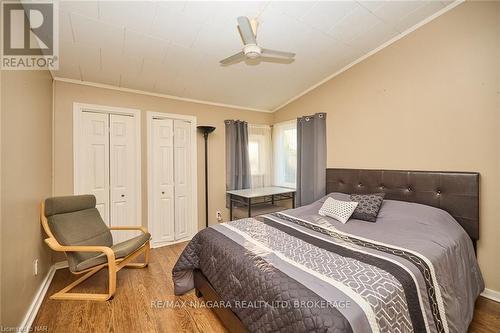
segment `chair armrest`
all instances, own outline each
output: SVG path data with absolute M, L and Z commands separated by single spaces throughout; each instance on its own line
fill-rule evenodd
M 109 230 L 139 230 L 144 234 L 146 234 L 148 232 L 147 228 L 146 228 L 142 226 L 111 226 L 110 225 Z
M 115 255 L 113 251 L 110 247 L 102 246 L 67 246 L 59 244 L 56 239 L 52 238 L 48 238 L 44 240 L 52 250 L 64 252 L 99 252 L 104 253 L 107 257 L 109 262 L 115 262 Z

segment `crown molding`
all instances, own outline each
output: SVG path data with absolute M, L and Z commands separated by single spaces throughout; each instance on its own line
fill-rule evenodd
M 146 91 L 127 88 L 111 85 L 79 80 L 59 77 L 55 76 L 52 80 L 56 81 L 75 84 L 118 91 L 138 94 L 156 97 L 200 104 L 220 107 L 236 109 L 247 111 L 270 113 L 274 111 L 234 105 L 200 100 L 187 98 L 170 95 L 166 94 L 156 93 Z
M 464 2 L 466 0 L 456 0 L 447 6 L 432 15 L 428 17 L 406 30 L 391 39 L 378 47 L 370 51 L 364 55 L 347 65 L 341 69 L 308 88 L 300 93 L 279 106 L 273 109 L 272 112 L 275 112 L 279 110 L 313 90 L 330 80 L 351 68 L 352 67 L 385 48 L 404 37 L 426 24 L 454 8 Z

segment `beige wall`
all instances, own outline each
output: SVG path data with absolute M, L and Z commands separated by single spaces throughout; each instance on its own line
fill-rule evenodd
M 2 225 L 3 221 L 2 214 L 2 204 L 1 185 L 2 181 L 1 172 L 2 168 L 1 167 L 2 163 L 1 152 L 1 141 L 2 143 L 1 137 L 2 131 L 1 129 L 2 125 L 1 116 L 3 107 L 2 90 L 2 82 L 3 72 L 4 71 L 0 70 L 0 250 L 2 250 L 1 246 L 2 240 L 2 231 L 3 227 Z M 0 252 L 0 324 L 3 324 L 2 317 L 3 312 L 2 307 L 3 300 L 2 302 L 2 285 L 3 287 L 2 280 L 2 255 Z M 4 33 L 1 30 L 0 33 Z
M 48 71 L 3 71 L 1 77 L 1 224 L 1 317 L 3 326 L 19 326 L 36 292 L 47 273 L 50 266 L 50 257 L 48 248 L 43 242 L 38 209 L 41 200 L 51 195 L 51 174 L 52 88 L 52 79 Z M 33 276 L 33 261 L 39 258 L 39 271 L 37 276 Z
M 72 121 L 73 103 L 78 102 L 119 107 L 136 108 L 142 111 L 142 126 L 141 130 L 142 140 L 142 206 L 143 225 L 147 225 L 147 167 L 146 158 L 147 152 L 146 111 L 152 111 L 196 116 L 198 125 L 211 125 L 218 128 L 209 136 L 209 219 L 211 224 L 216 222 L 215 215 L 215 210 L 221 210 L 226 221 L 229 215 L 225 207 L 225 142 L 224 119 L 239 119 L 258 124 L 270 124 L 273 117 L 271 113 L 254 112 L 175 100 L 108 89 L 92 87 L 56 81 L 55 86 L 55 116 L 54 131 L 55 147 L 54 151 L 55 187 L 55 195 L 65 195 L 73 193 L 73 172 Z M 204 145 L 202 135 L 199 133 L 197 142 L 198 182 L 198 220 L 200 228 L 204 226 L 205 221 L 204 196 Z
M 462 4 L 317 88 L 274 114 L 277 122 L 316 112 L 327 112 L 328 152 L 327 163 L 328 167 L 477 171 L 481 173 L 480 240 L 478 244 L 478 255 L 481 268 L 488 288 L 500 291 L 500 241 L 500 215 L 498 190 L 500 181 L 500 2 L 476 2 Z
M 2 238 L 2 228 L 3 230 L 2 221 L 3 221 L 2 216 L 2 206 L 1 185 L 2 181 L 1 172 L 2 168 L 1 167 L 2 163 L 1 162 L 2 161 L 1 156 L 1 141 L 2 143 L 1 137 L 2 132 L 1 127 L 2 127 L 1 114 L 3 108 L 2 89 L 2 82 L 3 72 L 1 69 L 0 72 L 0 250 L 2 250 L 1 246 Z M 0 324 L 2 324 L 3 323 L 2 318 L 2 302 L 3 304 L 2 297 L 2 256 L 0 252 Z M 0 32 L 1 33 L 3 33 L 3 31 Z

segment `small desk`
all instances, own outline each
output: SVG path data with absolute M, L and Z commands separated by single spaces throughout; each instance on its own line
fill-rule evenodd
M 251 189 L 232 190 L 225 192 L 229 195 L 230 213 L 230 220 L 233 220 L 233 203 L 237 203 L 242 205 L 248 207 L 248 217 L 251 217 L 252 205 L 270 204 L 273 205 L 277 201 L 288 200 L 292 200 L 292 207 L 295 208 L 295 197 L 296 189 L 281 187 L 276 187 L 267 187 Z M 263 200 L 259 201 L 252 201 L 252 199 L 263 198 Z

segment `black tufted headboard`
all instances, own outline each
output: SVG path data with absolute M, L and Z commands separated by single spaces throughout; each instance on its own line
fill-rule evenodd
M 350 193 L 367 193 L 386 192 L 386 199 L 397 200 L 420 203 L 440 208 L 450 213 L 466 231 L 473 241 L 474 247 L 479 237 L 479 173 L 467 172 L 452 172 L 377 170 L 327 168 L 326 173 L 326 193 L 335 192 Z

